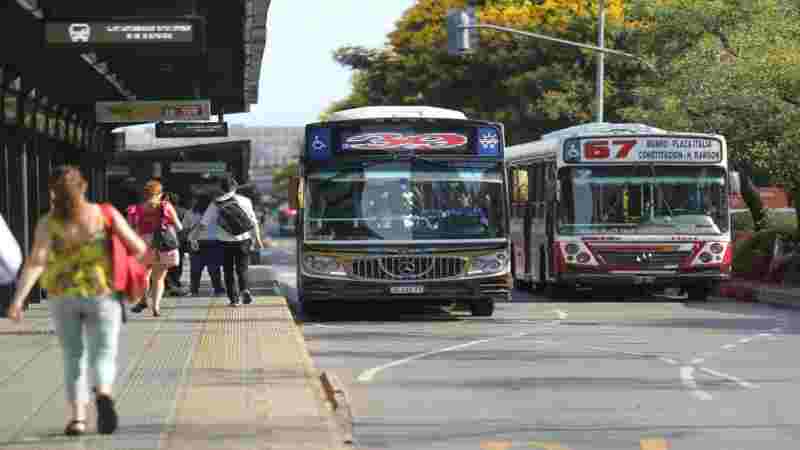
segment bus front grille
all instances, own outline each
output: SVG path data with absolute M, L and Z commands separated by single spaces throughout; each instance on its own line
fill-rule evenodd
M 381 257 L 360 258 L 353 261 L 352 268 L 352 276 L 357 279 L 366 280 L 392 281 L 415 280 L 437 280 L 457 278 L 465 274 L 465 258 L 457 257 L 429 256 L 385 256 Z
M 670 269 L 676 268 L 686 260 L 690 256 L 691 252 L 687 251 L 677 251 L 663 252 L 647 250 L 637 251 L 621 251 L 599 250 L 598 255 L 605 264 L 612 267 L 620 267 L 633 268 L 645 270 Z

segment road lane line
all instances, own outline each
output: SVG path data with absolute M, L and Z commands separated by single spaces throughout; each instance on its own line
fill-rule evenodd
M 669 446 L 668 447 L 668 443 L 665 439 L 659 438 L 654 438 L 650 439 L 642 439 L 640 442 L 640 450 L 668 450 Z
M 752 341 L 752 338 L 742 338 L 741 340 L 740 338 L 738 342 L 743 344 L 748 343 Z
M 727 374 L 704 367 L 700 367 L 699 370 L 710 375 L 729 380 L 734 382 L 742 387 L 750 389 L 758 388 L 758 385 L 749 382 L 741 379 L 732 375 Z
M 675 360 L 670 358 L 663 357 L 659 357 L 659 361 L 660 359 L 661 361 L 671 365 L 677 365 L 678 363 L 679 362 Z
M 542 450 L 570 450 L 556 442 L 539 442 L 533 441 L 528 443 L 528 445 L 530 448 Z
M 736 346 L 735 344 L 726 344 L 728 345 L 723 345 L 722 348 L 726 350 L 731 350 L 737 347 Z
M 699 400 L 707 401 L 712 399 L 712 397 L 709 393 L 699 389 L 693 375 L 695 370 L 693 366 L 682 366 L 680 369 L 680 375 L 682 383 L 689 389 L 691 394 Z
M 498 340 L 521 337 L 534 332 L 522 332 L 508 335 L 472 341 L 465 343 L 415 355 L 366 370 L 358 376 L 357 381 L 362 382 L 370 382 L 376 374 L 386 369 L 404 364 L 430 356 L 456 350 L 458 350 L 480 344 Z
M 696 358 L 691 361 L 691 364 L 696 365 L 703 363 L 706 360 L 703 358 Z

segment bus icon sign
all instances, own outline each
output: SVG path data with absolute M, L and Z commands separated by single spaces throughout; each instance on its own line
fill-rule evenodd
M 68 30 L 69 35 L 72 42 L 88 42 L 91 36 L 91 28 L 89 24 L 83 23 L 74 23 L 69 25 Z

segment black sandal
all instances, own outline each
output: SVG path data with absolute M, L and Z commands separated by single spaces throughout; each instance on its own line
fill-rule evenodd
M 139 302 L 131 308 L 131 312 L 136 313 L 140 313 L 144 310 L 147 309 L 148 305 L 143 302 Z
M 96 396 L 97 416 L 97 428 L 99 433 L 104 434 L 111 434 L 117 429 L 118 423 L 118 417 L 114 405 L 114 401 L 110 396 L 103 394 L 99 394 Z
M 64 434 L 68 436 L 76 436 L 83 435 L 86 431 L 86 420 L 71 420 L 67 425 L 64 430 Z

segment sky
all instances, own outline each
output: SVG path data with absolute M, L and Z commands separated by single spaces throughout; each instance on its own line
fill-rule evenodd
M 302 2 L 290 0 L 272 0 L 268 13 L 267 38 L 260 78 L 258 103 L 252 106 L 250 113 L 224 115 L 228 123 L 240 123 L 252 126 L 303 126 L 318 119 L 320 114 L 333 102 L 346 97 L 350 91 L 351 71 L 337 64 L 332 57 L 333 51 L 345 45 L 356 45 L 371 48 L 382 47 L 387 41 L 387 34 L 394 29 L 395 22 L 400 19 L 404 11 L 414 4 L 416 0 L 313 0 Z

